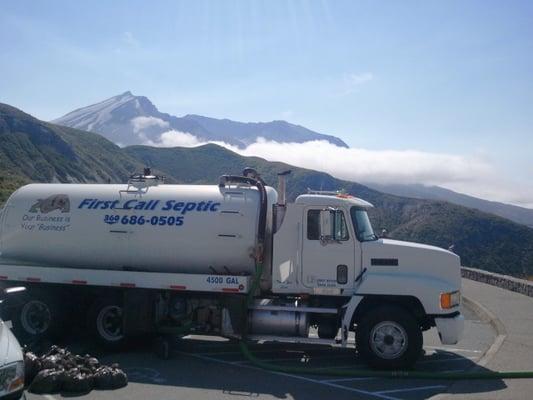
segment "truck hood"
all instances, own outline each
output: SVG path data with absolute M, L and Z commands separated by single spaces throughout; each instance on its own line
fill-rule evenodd
M 457 287 L 460 287 L 460 260 L 459 256 L 447 250 L 437 247 L 423 244 L 387 239 L 378 239 L 380 240 L 363 243 L 363 267 L 369 268 L 369 271 L 380 271 L 393 272 L 394 270 L 404 273 L 411 273 L 428 275 L 436 279 L 444 280 Z
M 0 367 L 10 363 L 23 360 L 22 350 L 17 340 L 11 331 L 1 319 L 0 321 Z

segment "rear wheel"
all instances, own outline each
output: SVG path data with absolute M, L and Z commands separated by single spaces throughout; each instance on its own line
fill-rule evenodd
M 91 330 L 99 342 L 106 347 L 116 349 L 124 345 L 125 341 L 125 336 L 123 328 L 123 306 L 121 301 L 117 298 L 110 298 L 112 297 L 98 300 L 93 304 L 88 315 L 89 319 L 88 323 L 91 328 Z
M 379 369 L 401 369 L 412 368 L 421 354 L 423 341 L 422 332 L 416 319 L 407 311 L 401 307 L 390 305 L 376 308 L 371 310 L 364 315 L 359 322 L 356 331 L 356 343 L 357 349 L 361 356 L 371 367 Z

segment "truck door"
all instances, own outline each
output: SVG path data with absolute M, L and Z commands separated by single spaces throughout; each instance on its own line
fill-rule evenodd
M 349 227 L 349 214 L 343 209 L 331 210 L 332 234 L 330 240 L 324 240 L 324 236 L 320 232 L 320 224 L 321 212 L 325 207 L 308 207 L 304 209 L 302 261 L 302 281 L 304 286 L 315 289 L 316 294 L 338 294 L 339 289 L 353 288 L 356 266 L 356 260 L 360 258 L 360 254 L 356 256 L 356 241 L 352 231 Z

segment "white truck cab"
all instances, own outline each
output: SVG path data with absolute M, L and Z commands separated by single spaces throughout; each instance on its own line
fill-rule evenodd
M 341 323 L 344 342 L 349 331 L 355 328 L 359 351 L 376 367 L 405 366 L 403 362 L 396 363 L 391 360 L 408 350 L 409 345 L 416 344 L 417 352 L 421 350 L 421 331 L 436 325 L 442 344 L 455 344 L 460 340 L 464 325 L 464 319 L 460 312 L 460 258 L 452 252 L 433 246 L 381 238 L 374 233 L 367 211 L 372 205 L 364 200 L 338 192 L 311 192 L 297 198 L 294 204 L 287 204 L 284 218 L 280 228 L 273 236 L 272 289 L 273 293 L 307 293 L 310 297 L 310 302 L 340 304 L 341 298 L 350 299 L 342 306 L 345 311 Z M 336 328 L 326 329 L 327 322 L 323 322 L 325 332 L 337 332 Z M 406 321 L 411 323 L 412 327 L 404 326 Z M 382 339 L 381 348 L 375 343 Z M 320 336 L 321 320 L 318 324 Z

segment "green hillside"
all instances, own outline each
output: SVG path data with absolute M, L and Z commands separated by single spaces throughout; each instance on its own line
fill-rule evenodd
M 150 166 L 158 173 L 166 174 L 168 182 L 197 183 L 216 183 L 221 174 L 240 174 L 244 167 L 255 167 L 270 185 L 276 186 L 278 172 L 289 169 L 293 171 L 288 184 L 288 198 L 292 200 L 309 188 L 327 190 L 343 189 L 374 204 L 371 217 L 377 232 L 386 227 L 390 237 L 427 243 L 447 248 L 454 243 L 454 251 L 461 255 L 464 265 L 518 276 L 533 275 L 533 229 L 493 215 L 444 202 L 406 198 L 382 193 L 359 184 L 336 179 L 327 174 L 267 161 L 256 157 L 244 157 L 216 145 L 207 145 L 195 148 L 155 148 L 143 146 L 134 146 L 122 149 L 99 135 L 47 123 L 36 119 L 12 107 L 0 103 L 0 166 L 3 172 L 0 178 L 0 203 L 14 190 L 27 182 L 125 182 L 131 173 L 141 171 L 144 166 Z
M 36 119 L 11 106 L 0 104 L 0 167 L 4 173 L 4 179 L 0 181 L 0 191 L 3 198 L 12 189 L 27 181 L 53 182 L 124 182 L 131 173 L 142 169 L 142 165 L 136 160 L 127 155 L 117 146 L 99 135 L 47 123 Z
M 343 189 L 374 204 L 375 208 L 371 212 L 372 222 L 377 232 L 386 227 L 390 238 L 427 243 L 446 248 L 453 244 L 455 252 L 461 256 L 463 265 L 503 273 L 521 276 L 533 275 L 533 229 L 490 214 L 445 202 L 406 198 L 382 193 L 359 184 L 336 179 L 327 174 L 267 161 L 256 157 L 244 157 L 218 146 L 211 144 L 194 148 L 156 148 L 144 146 L 131 146 L 123 150 L 145 164 L 158 169 L 180 182 L 187 183 L 216 183 L 219 176 L 226 173 L 240 174 L 244 167 L 255 167 L 270 185 L 276 186 L 278 172 L 289 169 L 293 171 L 288 184 L 288 197 L 291 201 L 298 195 L 306 192 L 308 188 L 326 190 L 336 190 Z

